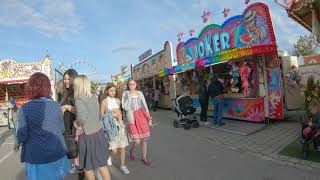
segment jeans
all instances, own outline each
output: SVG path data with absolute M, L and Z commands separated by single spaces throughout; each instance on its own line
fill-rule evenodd
M 204 122 L 208 121 L 207 120 L 208 103 L 208 100 L 204 99 L 200 99 L 199 101 L 201 108 L 200 120 Z
M 219 99 L 213 99 L 214 110 L 213 115 L 213 121 L 214 123 L 218 123 L 218 124 L 222 123 L 222 119 L 223 107 L 223 100 Z

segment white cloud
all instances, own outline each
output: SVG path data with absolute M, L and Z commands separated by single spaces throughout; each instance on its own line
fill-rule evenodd
M 124 45 L 120 45 L 112 49 L 112 53 L 121 53 L 131 51 L 137 50 L 139 47 L 137 45 L 129 44 L 122 44 Z
M 0 8 L 0 26 L 17 27 L 23 27 L 32 28 L 37 31 L 49 37 L 62 37 L 68 33 L 72 33 L 79 32 L 79 30 L 83 28 L 78 17 L 76 15 L 75 10 L 75 6 L 73 1 L 56 0 L 50 0 L 36 1 L 28 3 L 24 1 L 16 0 L 2 0 Z

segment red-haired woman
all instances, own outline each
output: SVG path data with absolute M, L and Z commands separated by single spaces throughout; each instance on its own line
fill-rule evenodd
M 30 101 L 22 106 L 19 111 L 19 126 L 17 133 L 18 143 L 22 144 L 21 161 L 26 163 L 26 175 L 28 180 L 40 179 L 61 180 L 68 173 L 70 166 L 67 156 L 67 150 L 63 135 L 64 130 L 64 124 L 60 104 L 51 99 L 51 85 L 48 77 L 42 73 L 35 73 L 28 80 L 26 92 Z

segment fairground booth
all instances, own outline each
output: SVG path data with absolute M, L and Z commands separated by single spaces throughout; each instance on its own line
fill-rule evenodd
M 4 60 L 0 61 L 0 126 L 4 126 L 8 124 L 7 118 L 5 112 L 7 112 L 7 102 L 10 96 L 15 100 L 17 106 L 19 107 L 28 101 L 26 95 L 25 90 L 26 84 L 30 76 L 36 72 L 41 72 L 47 75 L 51 81 L 52 77 L 52 63 L 49 56 L 46 56 L 44 59 L 38 62 L 27 63 L 23 63 L 19 64 L 12 60 Z
M 173 67 L 174 72 L 177 76 L 176 84 L 177 94 L 181 94 L 188 86 L 197 108 L 197 112 L 200 112 L 200 105 L 198 102 L 197 87 L 199 79 L 211 80 L 220 75 L 222 75 L 228 90 L 222 97 L 225 103 L 223 113 L 223 118 L 242 120 L 256 122 L 263 122 L 267 119 L 283 119 L 283 101 L 280 66 L 275 36 L 268 6 L 262 3 L 249 5 L 242 15 L 235 16 L 225 21 L 222 25 L 212 24 L 204 27 L 197 37 L 193 37 L 185 42 L 180 42 L 176 49 L 178 65 Z M 209 117 L 213 112 L 213 101 L 209 99 Z
M 170 41 L 166 41 L 164 45 L 164 49 L 151 56 L 147 57 L 139 62 L 137 65 L 131 65 L 131 74 L 132 78 L 136 81 L 140 90 L 144 92 L 152 92 L 155 88 L 159 89 L 161 93 L 159 103 L 159 107 L 164 108 L 171 108 L 171 100 L 174 99 L 175 95 L 174 85 L 172 76 L 165 76 L 170 74 L 172 74 L 173 57 L 172 50 L 172 45 Z

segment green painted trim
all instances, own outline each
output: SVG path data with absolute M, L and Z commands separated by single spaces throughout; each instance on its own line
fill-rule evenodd
M 211 24 L 209 25 L 208 25 L 204 28 L 203 28 L 198 36 L 198 39 L 200 39 L 200 38 L 204 32 L 208 29 L 213 28 L 217 28 L 221 29 L 221 26 L 217 24 Z

